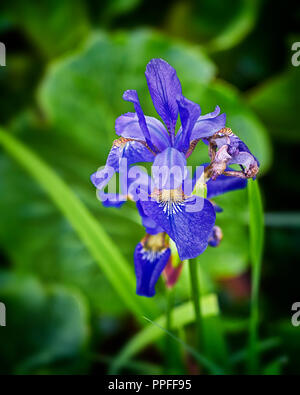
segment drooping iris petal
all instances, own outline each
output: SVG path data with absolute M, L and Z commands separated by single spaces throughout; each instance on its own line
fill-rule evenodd
M 175 189 L 179 187 L 182 183 L 186 176 L 186 161 L 185 157 L 183 153 L 172 147 L 168 147 L 162 152 L 156 155 L 152 168 L 152 173 L 155 185 L 159 189 Z
M 223 128 L 217 133 L 209 139 L 210 149 L 213 153 L 213 158 L 210 165 L 210 172 L 213 178 L 215 178 L 221 174 L 230 175 L 245 178 L 254 178 L 259 170 L 259 162 L 255 156 L 251 152 L 245 143 L 228 128 Z M 225 170 L 226 165 L 237 164 L 242 167 L 242 171 L 230 170 Z
M 132 188 L 130 189 L 135 180 L 127 177 L 129 177 L 136 173 L 139 167 L 129 169 L 130 165 L 134 163 L 141 162 L 153 161 L 154 156 L 142 143 L 121 138 L 115 141 L 111 150 L 104 168 L 96 172 L 91 175 L 91 181 L 97 189 L 97 197 L 105 207 L 121 207 L 128 197 L 128 193 L 132 192 Z M 107 193 L 103 191 L 116 172 L 121 174 L 120 175 L 119 183 L 120 182 L 121 193 Z M 143 186 L 147 185 L 151 186 L 148 175 L 141 170 L 142 177 L 139 178 L 139 182 L 138 184 Z
M 135 139 L 141 141 L 147 141 L 140 125 L 137 113 L 131 113 L 129 112 L 117 118 L 115 124 L 115 129 L 117 134 L 125 138 Z M 170 145 L 170 139 L 168 134 L 164 126 L 160 121 L 153 117 L 145 116 L 145 120 L 149 131 L 150 138 L 154 145 L 159 151 L 163 151 L 167 147 Z
M 140 104 L 137 93 L 135 90 L 126 90 L 123 95 L 123 100 L 131 102 L 135 105 L 134 106 L 137 116 L 140 128 L 141 129 L 147 143 L 150 148 L 151 148 L 155 153 L 156 149 L 151 140 L 150 134 L 143 111 Z
M 136 275 L 137 283 L 136 293 L 141 296 L 151 297 L 155 295 L 155 287 L 156 283 L 167 263 L 169 259 L 171 253 L 170 249 L 165 247 L 156 250 L 152 248 L 145 245 L 142 242 L 137 245 L 134 253 L 135 271 Z
M 152 59 L 147 65 L 145 73 L 150 94 L 155 108 L 157 112 L 161 117 L 172 135 L 174 132 L 178 116 L 178 106 L 176 100 L 177 96 L 182 94 L 181 85 L 174 68 L 165 61 L 161 59 Z
M 223 194 L 227 192 L 241 189 L 245 188 L 247 185 L 247 180 L 245 179 L 229 176 L 221 175 L 215 180 L 210 179 L 207 183 L 207 198 L 212 198 L 219 195 Z
M 199 105 L 187 99 L 183 96 L 177 99 L 178 106 L 181 120 L 182 128 L 181 132 L 176 136 L 175 145 L 176 148 L 185 153 L 188 149 L 190 145 L 191 134 L 196 122 L 200 115 L 201 110 Z
M 244 167 L 246 174 L 250 177 L 255 176 L 259 168 L 260 164 L 258 160 L 251 152 L 245 143 L 241 140 L 235 135 L 230 136 L 230 144 L 227 152 L 231 155 L 231 159 L 229 160 L 228 164 L 238 164 Z
M 141 202 L 144 212 L 163 228 L 166 233 L 170 236 L 175 243 L 181 260 L 194 258 L 201 254 L 206 248 L 208 244 L 208 240 L 214 225 L 216 217 L 214 207 L 207 199 L 203 199 L 195 196 L 182 202 L 170 202 L 167 206 L 162 202 L 150 200 Z
M 148 150 L 146 146 L 138 141 L 130 140 L 123 138 L 119 138 L 121 139 L 115 140 L 109 154 L 104 168 L 96 172 L 91 175 L 91 180 L 95 187 L 99 189 L 103 189 L 108 183 L 114 174 L 115 172 L 119 172 L 120 168 L 120 162 L 123 158 L 127 160 L 127 165 L 129 166 L 132 164 L 140 162 L 152 162 L 154 159 L 154 154 Z
M 112 207 L 119 208 L 126 202 L 127 198 L 127 196 L 126 195 L 110 193 L 106 193 L 101 190 L 97 190 L 97 196 L 98 198 L 102 203 L 104 207 Z

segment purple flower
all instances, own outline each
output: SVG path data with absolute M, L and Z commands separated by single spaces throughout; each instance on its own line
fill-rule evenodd
M 114 142 L 104 167 L 90 177 L 97 189 L 98 196 L 105 206 L 119 207 L 128 199 L 135 201 L 147 235 L 137 246 L 134 255 L 137 280 L 137 293 L 146 296 L 154 295 L 156 281 L 167 263 L 170 256 L 169 248 L 165 243 L 166 233 L 175 242 L 180 259 L 184 260 L 197 257 L 206 249 L 214 236 L 214 227 L 217 209 L 209 200 L 212 196 L 246 186 L 245 180 L 235 178 L 229 165 L 238 162 L 243 168 L 244 179 L 254 174 L 254 167 L 253 157 L 247 147 L 234 135 L 222 136 L 217 133 L 225 128 L 226 116 L 221 114 L 218 106 L 210 114 L 202 115 L 198 104 L 194 103 L 183 96 L 180 82 L 174 69 L 162 59 L 151 59 L 146 68 L 146 79 L 153 104 L 163 123 L 158 119 L 144 115 L 136 90 L 128 90 L 124 92 L 123 99 L 133 104 L 135 111 L 119 116 L 115 123 L 115 131 L 120 137 Z M 212 162 L 204 168 L 209 195 L 205 198 L 195 195 L 193 191 L 196 180 L 190 180 L 187 168 L 187 159 L 193 152 L 199 140 L 208 143 Z M 138 182 L 130 173 L 133 164 L 140 162 L 152 162 L 152 178 L 143 172 L 139 172 Z M 115 173 L 120 173 L 122 193 L 106 193 L 104 189 Z M 177 133 L 174 132 L 179 115 L 181 124 Z M 187 192 L 186 186 L 190 186 Z

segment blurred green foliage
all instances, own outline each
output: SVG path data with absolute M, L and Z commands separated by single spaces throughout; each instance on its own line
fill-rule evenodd
M 298 34 L 299 13 L 290 11 L 284 14 L 269 1 L 238 0 L 168 1 L 163 4 L 157 1 L 121 0 L 98 2 L 94 1 L 46 0 L 36 4 L 19 0 L 1 5 L 0 29 L 1 41 L 7 45 L 7 66 L 0 68 L 0 87 L 5 94 L 0 97 L 0 119 L 3 126 L 35 153 L 60 177 L 91 212 L 128 262 L 133 265 L 132 256 L 135 245 L 143 236 L 144 232 L 134 205 L 128 202 L 122 210 L 102 208 L 96 197 L 88 176 L 104 163 L 115 135 L 113 122 L 117 116 L 133 109 L 121 99 L 125 89 L 137 89 L 145 114 L 155 115 L 143 74 L 147 63 L 153 57 L 165 58 L 177 71 L 186 97 L 200 104 L 203 113 L 212 111 L 218 104 L 227 115 L 227 124 L 245 141 L 260 161 L 264 202 L 267 211 L 298 210 L 293 201 L 285 207 L 287 188 L 299 191 L 297 184 L 290 187 L 292 176 L 297 174 L 294 164 L 299 142 L 299 70 L 291 65 L 290 43 Z M 1 259 L 0 284 L 0 301 L 6 302 L 8 327 L 0 329 L 1 352 L 0 357 L 0 370 L 9 373 L 84 373 L 94 370 L 106 372 L 106 367 L 98 361 L 102 354 L 113 357 L 138 328 L 128 318 L 128 310 L 76 231 L 39 184 L 5 152 L 0 150 L 0 255 Z M 227 325 L 225 329 L 232 353 L 245 346 L 245 327 L 243 323 L 248 311 L 248 288 L 243 279 L 249 268 L 248 213 L 247 191 L 238 191 L 214 199 L 225 211 L 217 217 L 217 224 L 222 227 L 224 238 L 219 248 L 208 248 L 199 260 L 206 292 L 218 292 Z M 283 339 L 280 352 L 288 358 L 285 366 L 267 354 L 263 360 L 267 372 L 297 371 L 296 354 L 287 336 L 291 304 L 297 300 L 297 286 L 281 282 L 280 273 L 286 260 L 289 268 L 298 256 L 297 250 L 280 228 L 267 228 L 266 253 L 263 263 L 263 316 L 275 321 L 274 326 L 264 324 L 264 334 L 270 336 L 274 333 Z M 175 304 L 180 307 L 189 299 L 188 273 L 185 266 L 175 291 Z M 166 299 L 162 279 L 154 302 L 160 315 L 165 313 Z M 189 164 L 195 165 L 208 161 L 207 148 L 199 145 Z M 276 22 L 286 17 L 288 27 L 277 22 L 277 32 L 265 19 L 271 8 Z M 218 314 L 209 325 L 208 334 L 217 333 L 220 323 Z M 279 314 L 271 303 L 278 299 L 282 309 Z M 291 236 L 293 241 L 299 236 L 299 225 Z M 281 295 L 290 290 L 284 301 L 280 302 Z M 213 359 L 217 352 L 216 347 L 210 349 Z M 228 328 L 239 328 L 234 336 Z M 159 354 L 154 362 L 162 364 Z M 158 343 L 158 351 L 162 354 L 162 345 Z M 295 341 L 295 347 L 300 350 L 299 341 Z M 121 281 L 120 272 L 114 274 Z

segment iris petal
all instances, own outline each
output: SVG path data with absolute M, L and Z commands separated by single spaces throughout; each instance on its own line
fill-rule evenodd
M 155 286 L 159 278 L 169 259 L 171 252 L 169 248 L 164 248 L 163 250 L 155 251 L 145 248 L 141 242 L 136 247 L 134 254 L 135 270 L 137 282 L 137 287 L 136 291 L 138 295 L 142 296 L 151 297 L 155 295 Z
M 150 148 L 155 152 L 156 150 L 151 140 L 150 134 L 143 111 L 140 104 L 137 93 L 135 90 L 126 90 L 123 95 L 123 100 L 131 102 L 135 105 L 134 106 L 137 116 L 139 124 L 140 127 L 147 143 Z
M 153 178 L 155 184 L 158 189 L 175 189 L 179 187 L 182 183 L 186 175 L 186 160 L 183 153 L 174 148 L 169 147 L 162 152 L 158 154 L 155 158 L 152 169 Z
M 160 225 L 176 244 L 179 256 L 181 260 L 194 258 L 201 254 L 207 247 L 209 238 L 215 222 L 215 211 L 213 206 L 207 199 L 203 199 L 198 197 L 194 197 L 194 200 L 188 200 L 179 206 L 170 211 L 166 211 L 160 203 L 152 200 L 141 202 L 141 204 L 146 215 L 150 216 L 154 221 Z M 197 211 L 191 211 L 191 210 L 195 204 L 195 199 L 197 199 L 197 203 L 203 208 Z
M 137 201 L 136 204 L 138 210 L 142 220 L 142 223 L 145 228 L 146 233 L 151 235 L 155 235 L 159 233 L 163 232 L 163 229 L 150 217 L 146 215 L 144 211 L 140 202 L 141 201 Z
M 219 116 L 220 110 L 219 106 L 216 106 L 214 112 L 209 113 L 199 117 L 196 122 L 191 134 L 191 138 L 190 141 L 196 140 L 198 139 L 207 138 L 211 136 L 219 130 L 225 127 L 226 121 L 226 114 L 224 113 Z
M 207 198 L 212 198 L 219 195 L 223 194 L 227 192 L 241 189 L 245 188 L 247 185 L 247 180 L 245 179 L 229 176 L 221 175 L 215 180 L 210 179 L 207 183 Z
M 182 130 L 179 135 L 180 137 L 175 139 L 175 147 L 179 149 L 180 151 L 185 152 L 188 150 L 190 144 L 191 134 L 196 122 L 200 115 L 201 110 L 199 105 L 187 99 L 183 96 L 177 99 L 177 100 L 181 121 L 182 126 Z
M 174 132 L 178 116 L 178 106 L 176 100 L 177 96 L 182 94 L 181 85 L 174 68 L 165 61 L 161 59 L 152 59 L 147 65 L 145 73 L 150 94 L 155 108 L 157 112 L 163 120 L 172 135 Z
M 97 189 L 97 195 L 105 207 L 120 207 L 125 201 L 127 199 L 127 195 L 122 194 L 106 193 L 103 190 L 108 184 L 115 173 L 122 173 L 120 180 L 122 184 L 121 188 L 123 192 L 127 192 L 127 185 L 129 187 L 133 180 L 128 180 L 127 177 L 130 176 L 130 172 L 128 173 L 129 166 L 134 163 L 141 162 L 148 162 L 153 161 L 154 156 L 143 144 L 136 141 L 128 141 L 122 138 L 118 140 L 115 140 L 112 148 L 108 156 L 106 164 L 104 168 L 92 174 L 90 178 L 92 182 Z M 145 185 L 145 179 L 140 178 L 140 183 Z M 126 185 L 124 185 L 124 176 L 126 179 Z M 148 182 L 148 175 L 147 180 Z
M 147 142 L 146 141 L 145 137 L 140 125 L 138 117 L 136 113 L 127 113 L 117 118 L 115 125 L 115 129 L 117 134 L 125 138 L 134 139 Z M 159 151 L 163 151 L 167 147 L 170 145 L 170 139 L 168 134 L 164 126 L 160 121 L 153 117 L 145 116 L 145 120 L 150 134 L 150 138 L 154 145 Z

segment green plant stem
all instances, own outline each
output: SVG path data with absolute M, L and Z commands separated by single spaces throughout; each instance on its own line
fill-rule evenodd
M 261 265 L 254 265 L 252 272 L 252 280 L 251 303 L 250 323 L 249 340 L 249 373 L 253 374 L 257 373 L 259 364 L 259 357 L 257 348 L 258 340 L 258 334 L 259 312 L 259 285 L 260 281 Z
M 200 296 L 201 298 L 199 278 L 197 269 L 197 265 L 198 263 L 196 258 L 189 260 L 189 264 L 190 278 L 192 298 L 195 312 L 195 316 L 197 331 L 197 338 L 198 348 L 200 349 L 202 346 L 202 337 L 203 329 L 202 320 L 201 303 Z
M 249 180 L 248 188 L 250 224 L 250 254 L 252 266 L 252 279 L 251 302 L 249 340 L 249 349 L 248 372 L 251 374 L 257 374 L 259 370 L 258 335 L 259 313 L 259 289 L 261 273 L 262 254 L 264 234 L 264 219 L 263 210 L 260 192 L 258 184 L 258 181 Z
M 174 300 L 173 291 L 172 289 L 166 289 L 166 299 L 167 303 L 166 316 L 166 329 L 167 331 L 172 333 L 172 312 L 174 304 Z M 170 336 L 166 335 L 165 342 L 165 373 L 168 374 L 170 373 L 170 368 L 172 367 L 173 361 L 172 338 L 171 340 Z

